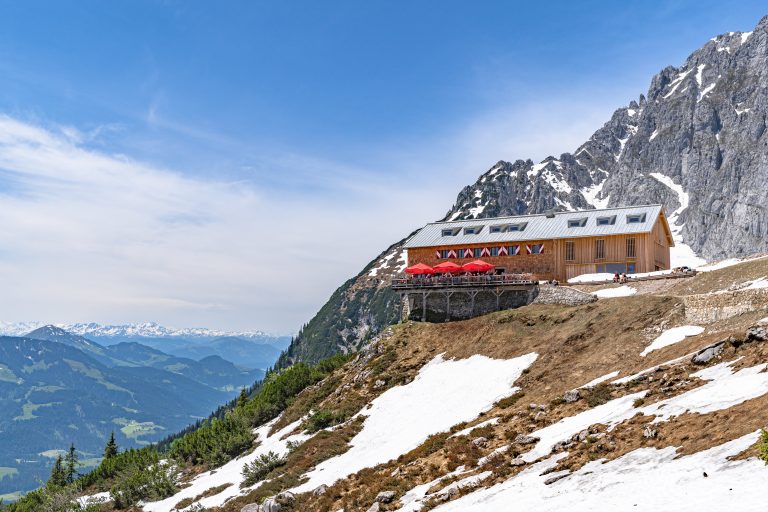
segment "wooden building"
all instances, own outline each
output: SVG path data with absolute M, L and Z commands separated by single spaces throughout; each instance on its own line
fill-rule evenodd
M 555 279 L 563 281 L 582 274 L 595 273 L 641 273 L 670 268 L 670 248 L 675 245 L 662 205 L 649 205 L 606 209 L 549 213 L 543 214 L 440 222 L 428 224 L 409 239 L 404 246 L 408 252 L 408 266 L 421 263 L 433 266 L 447 260 L 460 264 L 479 258 L 497 266 L 497 271 L 511 273 L 532 273 L 539 279 Z

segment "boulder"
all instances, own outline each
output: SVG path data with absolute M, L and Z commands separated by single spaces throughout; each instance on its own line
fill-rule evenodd
M 479 437 L 472 440 L 472 444 L 476 446 L 477 447 L 482 447 L 486 445 L 488 441 L 487 438 L 483 437 Z
M 295 503 L 295 496 L 292 492 L 288 491 L 283 491 L 276 495 L 275 500 L 278 504 L 283 505 L 287 505 Z
M 258 504 L 248 504 L 243 507 L 240 512 L 261 512 L 261 506 Z
M 529 444 L 533 444 L 539 442 L 540 438 L 533 436 L 528 435 L 518 434 L 514 441 L 517 444 L 523 444 L 521 445 Z
M 524 460 L 520 457 L 516 457 L 516 458 L 512 460 L 509 464 L 510 466 L 515 467 L 522 466 L 526 464 L 525 460 Z
M 749 328 L 746 332 L 746 342 L 755 341 L 764 341 L 768 340 L 768 331 L 765 326 L 756 325 Z
M 555 475 L 546 479 L 544 482 L 545 485 L 550 485 L 555 482 L 568 476 L 568 474 L 563 474 L 561 475 Z
M 322 484 L 316 488 L 312 491 L 313 496 L 322 496 L 326 494 L 328 487 L 327 485 L 323 484 Z
M 392 502 L 396 495 L 395 491 L 382 491 L 375 497 L 375 502 L 382 503 L 388 503 Z
M 653 439 L 657 437 L 658 435 L 658 431 L 654 429 L 647 425 L 643 431 L 643 437 L 649 439 Z
M 379 389 L 383 388 L 386 384 L 385 380 L 377 379 L 374 384 L 374 389 Z
M 701 350 L 694 355 L 691 360 L 695 364 L 701 365 L 706 364 L 717 356 L 723 351 L 724 347 L 725 341 L 720 341 Z
M 283 508 L 281 504 L 277 502 L 275 497 L 268 497 L 260 506 L 257 512 L 280 512 Z
M 572 389 L 574 390 L 567 391 L 564 395 L 564 401 L 567 403 L 573 403 L 581 399 L 581 395 L 579 390 L 577 389 Z
M 369 512 L 380 512 L 381 510 L 381 506 L 379 502 L 374 502 L 372 506 L 366 511 Z

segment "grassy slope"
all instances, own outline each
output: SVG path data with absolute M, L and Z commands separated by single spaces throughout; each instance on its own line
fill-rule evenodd
M 410 382 L 422 366 L 443 352 L 446 358 L 464 358 L 476 354 L 506 359 L 537 351 L 539 358 L 517 382 L 523 396 L 499 401 L 493 409 L 468 424 L 499 416 L 499 424 L 473 431 L 470 437 L 449 438 L 448 433 L 438 433 L 418 448 L 396 460 L 358 473 L 333 485 L 324 496 L 300 495 L 293 511 L 367 510 L 378 492 L 392 489 L 399 497 L 415 485 L 429 482 L 461 465 L 473 467 L 479 458 L 502 446 L 507 446 L 518 433 L 526 433 L 587 409 L 592 404 L 638 391 L 637 383 L 600 388 L 585 400 L 566 405 L 561 399 L 563 393 L 617 369 L 622 377 L 677 358 L 728 336 L 743 337 L 746 328 L 768 315 L 767 307 L 706 326 L 704 333 L 641 357 L 640 352 L 664 329 L 687 323 L 680 293 L 706 293 L 766 274 L 766 262 L 750 262 L 741 266 L 701 275 L 676 285 L 675 295 L 640 294 L 576 307 L 534 305 L 449 324 L 404 323 L 396 326 L 331 377 L 306 389 L 287 408 L 276 429 L 313 411 L 322 410 L 338 417 L 343 427 L 331 432 L 322 431 L 290 455 L 288 464 L 270 473 L 269 483 L 227 503 L 222 510 L 237 512 L 245 505 L 296 485 L 304 472 L 325 459 L 343 451 L 360 423 L 346 420 L 387 389 Z M 638 416 L 619 425 L 601 441 L 577 446 L 559 467 L 574 470 L 597 457 L 611 459 L 643 446 L 680 446 L 683 453 L 695 452 L 751 432 L 765 425 L 768 395 L 722 411 L 706 414 L 686 414 L 658 426 L 660 434 L 657 439 L 645 439 L 639 433 L 651 418 Z M 641 385 L 649 391 L 645 405 L 702 385 L 702 381 L 688 376 L 702 368 L 685 362 L 663 368 L 663 377 Z M 735 366 L 742 367 L 768 361 L 768 344 L 750 344 L 727 348 L 718 361 L 742 358 Z M 508 461 L 518 453 L 515 447 L 489 467 L 494 472 L 484 485 L 504 480 L 522 469 L 509 467 Z M 547 413 L 536 417 L 529 408 L 528 403 L 547 404 Z M 481 435 L 489 440 L 485 447 L 474 446 L 470 440 Z M 450 430 L 457 431 L 467 425 L 461 423 Z M 394 505 L 387 505 L 383 510 L 394 510 Z

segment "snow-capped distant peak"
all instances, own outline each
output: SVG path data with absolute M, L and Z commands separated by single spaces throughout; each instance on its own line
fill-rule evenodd
M 201 328 L 169 328 L 154 322 L 137 323 L 118 325 L 106 325 L 95 323 L 49 324 L 42 322 L 0 322 L 0 335 L 13 336 L 20 336 L 42 327 L 50 325 L 76 335 L 88 337 L 145 337 L 149 338 L 166 337 L 191 338 L 208 338 L 229 336 L 246 337 L 255 337 L 270 336 L 266 332 L 254 330 L 244 331 L 231 331 Z

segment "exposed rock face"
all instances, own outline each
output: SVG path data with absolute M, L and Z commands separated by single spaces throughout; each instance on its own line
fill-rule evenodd
M 692 358 L 692 362 L 695 364 L 705 364 L 713 359 L 723 352 L 725 344 L 725 340 L 717 343 L 703 349 L 696 353 Z
M 691 55 L 681 67 L 667 67 L 654 77 L 646 96 L 615 112 L 609 121 L 572 154 L 564 153 L 559 158 L 549 157 L 537 165 L 530 161 L 498 162 L 473 185 L 463 189 L 446 218 L 459 219 L 540 212 L 547 209 L 563 210 L 645 203 L 662 203 L 686 243 L 706 259 L 745 255 L 768 250 L 768 139 L 765 133 L 768 110 L 768 90 L 764 86 L 768 77 L 768 17 L 764 17 L 752 33 L 733 33 L 715 37 Z M 689 204 L 680 204 L 683 197 L 669 186 L 681 186 Z
M 532 160 L 498 161 L 472 185 L 464 188 L 443 219 L 465 219 L 544 212 L 549 209 L 564 210 L 652 203 L 663 203 L 677 240 L 689 245 L 706 260 L 768 251 L 768 138 L 765 127 L 768 110 L 768 15 L 750 33 L 731 33 L 715 37 L 691 55 L 681 67 L 666 67 L 653 78 L 646 95 L 617 110 L 610 120 L 573 152 L 547 158 L 536 165 Z M 278 364 L 285 365 L 297 360 L 313 361 L 332 353 L 354 349 L 399 315 L 397 297 L 389 290 L 387 280 L 400 269 L 403 240 L 383 252 L 358 275 L 343 285 L 304 329 Z
M 567 403 L 573 403 L 581 399 L 581 395 L 579 390 L 577 389 L 567 391 L 564 395 L 564 401 Z
M 517 444 L 525 445 L 528 444 L 533 444 L 538 442 L 539 438 L 534 436 L 530 436 L 521 434 L 518 434 L 515 439 L 514 442 Z
M 375 501 L 381 503 L 388 503 L 392 502 L 396 495 L 395 491 L 382 491 L 376 496 Z

